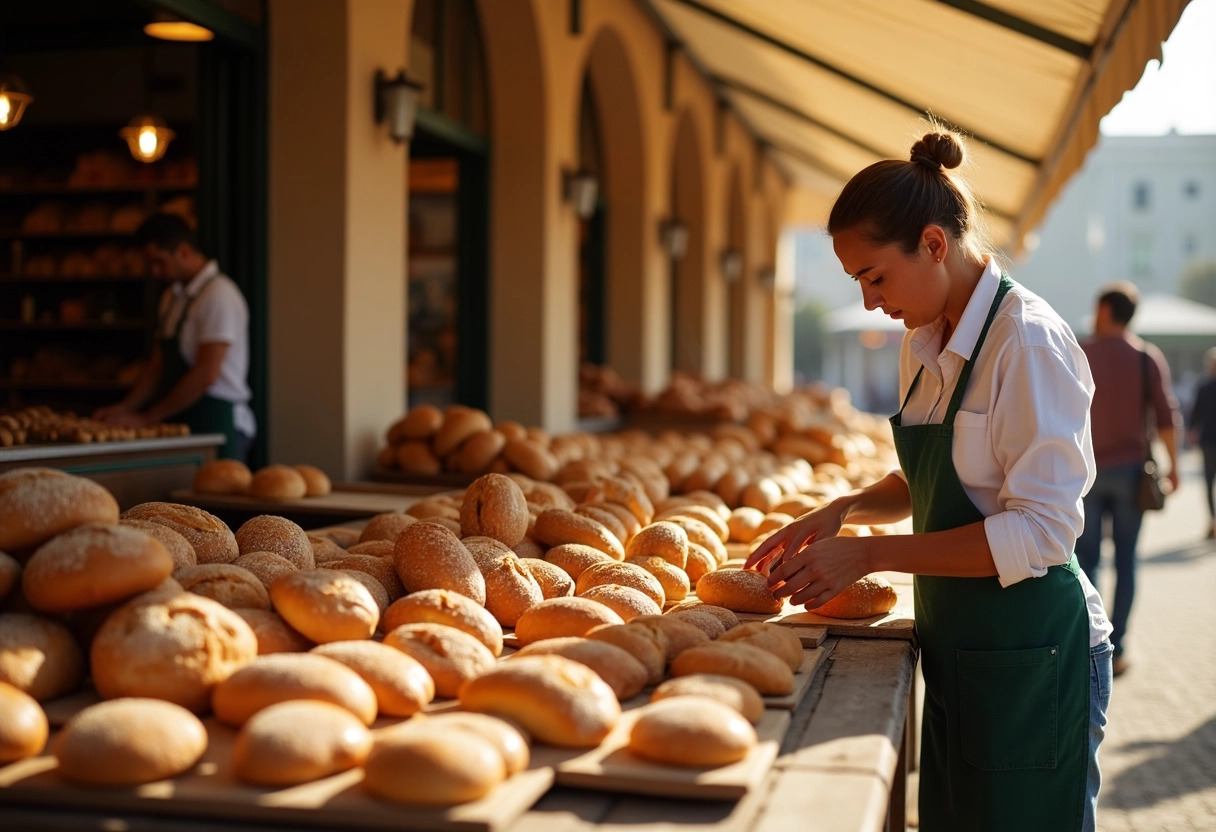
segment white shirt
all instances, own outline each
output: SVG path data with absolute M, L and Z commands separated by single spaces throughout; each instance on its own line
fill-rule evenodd
M 1084 523 L 1082 497 L 1092 485 L 1096 474 L 1090 432 L 1089 409 L 1094 387 L 1087 361 L 1071 330 L 1045 301 L 1017 284 L 1003 297 L 974 367 L 954 422 L 953 463 L 966 494 L 985 517 L 984 528 L 1002 587 L 1046 574 L 1048 567 L 1068 563 Z M 942 423 L 960 371 L 975 348 L 1000 282 L 1000 268 L 990 259 L 945 349 L 940 348 L 944 318 L 905 334 L 900 357 L 901 401 L 922 365 L 925 369 L 903 412 L 903 425 Z M 1080 576 L 1090 617 L 1091 647 L 1100 643 L 1113 631 L 1098 594 L 1083 572 Z
M 211 259 L 198 274 L 185 284 L 176 282 L 164 292 L 160 303 L 161 337 L 172 337 L 189 299 L 197 297 L 181 327 L 179 345 L 182 358 L 190 366 L 194 366 L 200 344 L 223 343 L 228 345 L 217 380 L 205 391 L 212 397 L 235 403 L 234 419 L 236 430 L 252 438 L 256 433 L 256 421 L 248 403 L 252 396 L 247 380 L 249 360 L 248 307 L 239 289 L 231 279 L 220 273 L 217 262 Z

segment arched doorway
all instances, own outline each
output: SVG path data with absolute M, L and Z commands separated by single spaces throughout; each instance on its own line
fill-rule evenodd
M 705 306 L 704 218 L 705 206 L 700 144 L 691 115 L 686 109 L 679 118 L 673 150 L 671 206 L 674 218 L 682 223 L 686 233 L 686 244 L 682 255 L 672 261 L 671 332 L 671 365 L 673 370 L 699 374 L 704 370 L 705 334 L 704 310 Z
M 607 203 L 602 188 L 598 192 L 591 216 L 580 216 L 578 223 L 578 324 L 579 364 L 604 365 L 607 360 L 606 327 L 606 241 Z M 588 72 L 584 78 L 579 109 L 578 142 L 578 173 L 592 176 L 598 184 L 606 178 L 602 150 L 600 107 Z
M 739 169 L 735 164 L 730 172 L 727 185 L 725 247 L 720 259 L 720 268 L 727 285 L 726 321 L 728 374 L 733 378 L 747 378 L 746 358 L 749 338 L 756 337 L 748 324 L 749 295 L 753 290 L 753 281 L 747 251 L 746 216 Z

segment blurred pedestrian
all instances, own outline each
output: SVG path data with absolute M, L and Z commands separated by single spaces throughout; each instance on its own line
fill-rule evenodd
M 1169 458 L 1168 483 L 1171 491 L 1178 487 L 1177 437 L 1182 418 L 1170 386 L 1169 368 L 1160 349 L 1134 335 L 1128 328 L 1139 301 L 1139 292 L 1132 283 L 1120 282 L 1105 287 L 1098 296 L 1093 336 L 1081 343 L 1091 368 L 1095 390 L 1090 412 L 1093 447 L 1098 476 L 1084 499 L 1085 525 L 1076 545 L 1077 558 L 1093 584 L 1098 586 L 1098 573 L 1105 518 L 1109 517 L 1116 576 L 1113 607 L 1108 604 L 1114 629 L 1111 638 L 1114 648 L 1113 673 L 1117 677 L 1129 668 L 1124 642 L 1135 592 L 1136 550 L 1143 514 L 1138 499 L 1141 474 L 1154 432 L 1164 445 Z
M 1216 538 L 1216 504 L 1213 491 L 1216 478 L 1216 348 L 1211 348 L 1205 355 L 1205 364 L 1209 378 L 1198 385 L 1188 421 L 1188 444 L 1199 446 L 1202 451 L 1206 497 L 1209 514 L 1208 539 Z

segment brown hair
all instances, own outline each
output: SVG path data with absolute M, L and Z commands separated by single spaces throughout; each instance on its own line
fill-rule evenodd
M 1119 281 L 1103 287 L 1100 291 L 1098 305 L 1107 305 L 1110 310 L 1112 321 L 1124 326 L 1129 324 L 1136 311 L 1140 299 L 1139 292 L 1135 285 L 1127 281 Z
M 940 226 L 977 260 L 985 247 L 978 204 L 961 178 L 946 172 L 960 166 L 966 158 L 962 137 L 945 129 L 936 127 L 911 146 L 910 161 L 884 160 L 870 165 L 852 177 L 837 198 L 829 216 L 828 233 L 832 235 L 859 227 L 872 243 L 898 245 L 905 254 L 912 254 L 917 250 L 924 227 L 932 224 Z

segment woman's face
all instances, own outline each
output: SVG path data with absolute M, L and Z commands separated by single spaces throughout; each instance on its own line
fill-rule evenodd
M 870 310 L 879 309 L 895 320 L 901 320 L 909 330 L 936 321 L 945 312 L 948 290 L 948 280 L 942 263 L 936 259 L 944 256 L 944 251 L 935 254 L 922 245 L 914 255 L 905 254 L 898 245 L 890 244 L 877 244 L 866 238 L 858 229 L 850 229 L 837 233 L 833 238 L 834 250 L 844 269 L 860 286 L 866 308 Z

